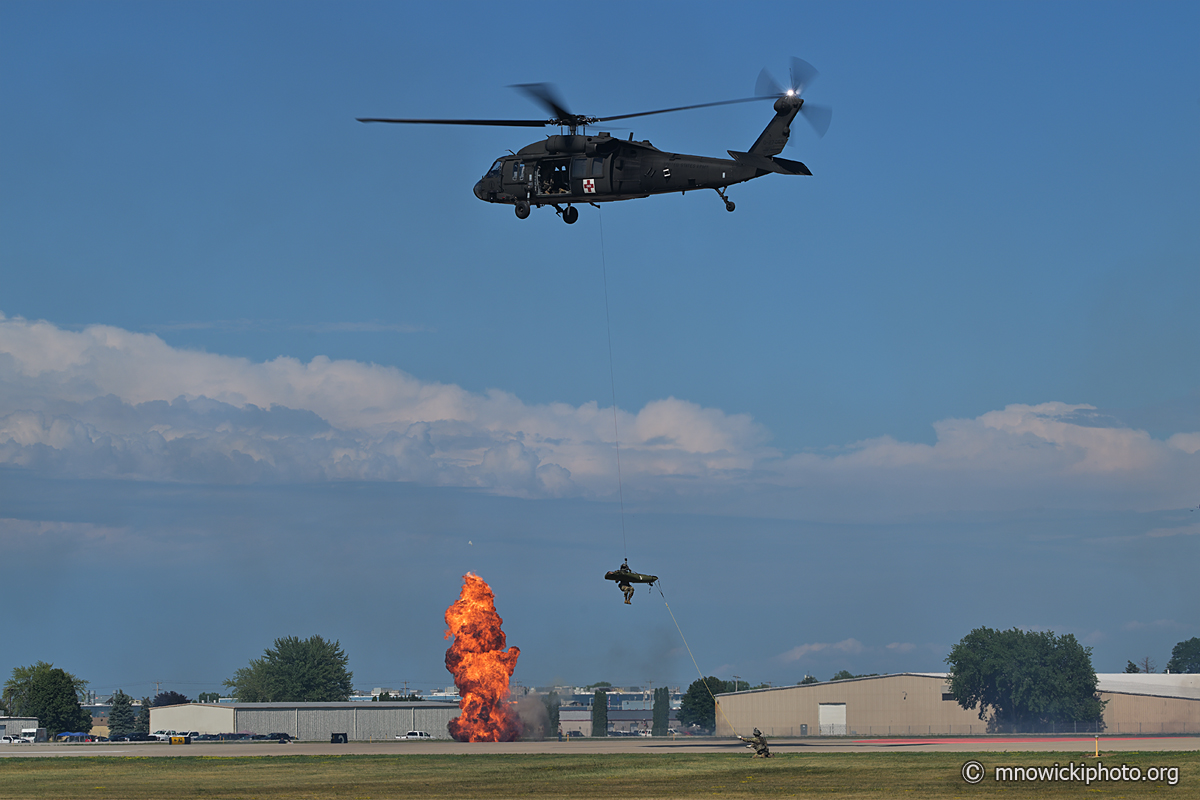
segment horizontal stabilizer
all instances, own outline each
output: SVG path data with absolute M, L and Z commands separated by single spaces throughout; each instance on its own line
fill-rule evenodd
M 790 175 L 800 175 L 811 176 L 812 174 L 803 163 L 777 157 L 729 150 L 728 153 L 740 164 L 769 172 Z

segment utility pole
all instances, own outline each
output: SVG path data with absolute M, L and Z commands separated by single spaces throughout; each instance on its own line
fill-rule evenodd
M 735 684 L 734 688 L 734 692 L 738 692 L 738 683 L 740 679 L 740 676 L 734 675 L 733 676 Z

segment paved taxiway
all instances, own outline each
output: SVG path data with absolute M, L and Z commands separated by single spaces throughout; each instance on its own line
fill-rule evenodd
M 426 742 L 392 741 L 337 743 L 305 742 L 284 744 L 265 742 L 199 742 L 188 745 L 171 745 L 163 743 L 57 743 L 0 746 L 0 758 L 16 757 L 129 756 L 162 757 L 189 756 L 227 757 L 301 755 L 505 754 L 710 753 L 746 753 L 745 746 L 737 740 L 700 737 L 665 739 L 621 737 L 600 739 L 578 739 L 561 742 L 463 743 L 445 740 Z M 1094 737 L 989 737 L 886 739 L 804 738 L 769 740 L 773 753 L 864 752 L 1074 752 L 1091 756 L 1095 751 Z M 1100 738 L 1100 756 L 1117 752 L 1200 751 L 1200 736 L 1118 737 L 1114 736 Z

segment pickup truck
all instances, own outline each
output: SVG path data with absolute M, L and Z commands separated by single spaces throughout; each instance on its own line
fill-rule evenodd
M 408 740 L 431 740 L 432 738 L 428 732 L 422 731 L 410 731 L 405 734 L 396 736 L 397 739 Z

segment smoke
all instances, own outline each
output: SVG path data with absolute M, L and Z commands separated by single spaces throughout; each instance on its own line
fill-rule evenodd
M 518 699 L 513 706 L 523 728 L 522 739 L 539 741 L 557 733 L 549 730 L 550 720 L 543 696 L 530 694 Z

